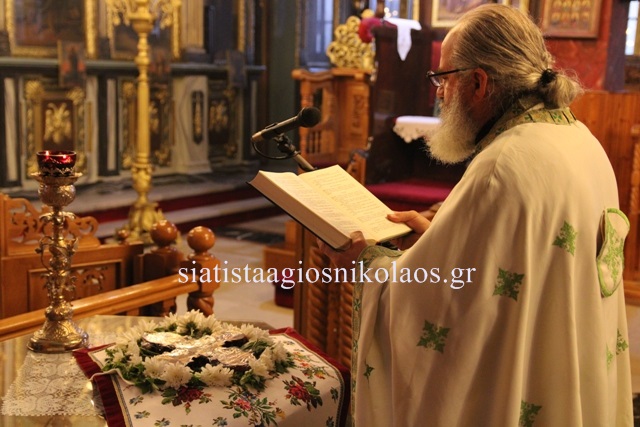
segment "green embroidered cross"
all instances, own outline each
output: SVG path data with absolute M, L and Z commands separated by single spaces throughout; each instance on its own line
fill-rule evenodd
M 368 380 L 370 377 L 370 376 L 374 369 L 373 367 L 369 365 L 365 362 L 365 367 L 366 365 L 365 373 L 363 374 Z
M 519 427 L 532 427 L 534 424 L 535 418 L 542 407 L 531 403 L 528 403 L 524 401 L 521 401 L 521 405 L 519 423 Z
M 624 351 L 628 348 L 628 344 L 618 329 L 617 334 L 616 351 L 616 355 L 618 355 Z
M 441 353 L 443 353 L 446 338 L 450 328 L 438 327 L 438 326 L 427 321 L 425 321 L 423 328 L 423 333 L 417 345 L 418 346 L 422 346 L 426 348 L 430 348 L 435 350 Z
M 512 272 L 499 268 L 499 272 L 493 295 L 507 296 L 517 301 L 520 286 L 525 275 Z
M 576 254 L 575 253 L 575 245 L 576 241 L 577 233 L 573 227 L 565 221 L 559 233 L 552 244 L 564 249 L 572 255 Z
M 609 349 L 607 344 L 606 353 L 606 364 L 607 368 L 610 367 L 614 357 L 614 355 Z

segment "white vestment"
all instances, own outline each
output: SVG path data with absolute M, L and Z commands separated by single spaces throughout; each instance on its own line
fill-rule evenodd
M 601 145 L 567 108 L 508 117 L 498 122 L 480 144 L 482 148 L 469 164 L 468 169 L 439 210 L 430 227 L 414 246 L 402 253 L 375 246 L 363 250 L 360 258 L 369 269 L 368 280 L 356 284 L 354 293 L 353 414 L 356 426 L 519 427 L 632 426 L 631 381 L 622 275 L 622 243 L 628 229 L 626 217 L 619 211 L 615 174 Z

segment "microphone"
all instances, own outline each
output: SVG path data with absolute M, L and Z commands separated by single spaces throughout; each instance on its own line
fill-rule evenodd
M 319 123 L 321 117 L 321 113 L 316 107 L 305 107 L 294 117 L 281 122 L 272 124 L 263 129 L 263 130 L 256 133 L 251 137 L 251 142 L 255 144 L 256 142 L 267 141 L 281 134 L 300 127 L 312 127 Z

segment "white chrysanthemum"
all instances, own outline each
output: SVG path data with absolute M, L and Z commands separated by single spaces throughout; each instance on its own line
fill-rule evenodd
M 201 371 L 200 375 L 200 379 L 208 386 L 228 386 L 232 384 L 232 380 L 233 372 L 232 370 L 221 365 L 214 366 L 207 364 Z
M 132 355 L 130 361 L 128 362 L 132 365 L 137 365 L 144 362 L 141 356 L 139 355 Z
M 269 371 L 267 367 L 263 362 L 264 361 L 254 359 L 250 359 L 248 363 L 254 375 L 257 376 L 261 377 L 266 378 L 269 376 Z
M 144 335 L 145 333 L 152 332 L 158 327 L 158 325 L 155 321 L 151 320 L 142 320 L 134 329 L 138 330 L 140 334 L 140 336 Z
M 278 342 L 270 348 L 274 361 L 278 362 L 279 361 L 283 361 L 287 360 L 289 354 L 282 342 Z
M 180 333 L 188 332 L 186 326 L 192 322 L 199 330 L 204 320 L 204 316 L 202 312 L 195 310 L 190 310 L 182 316 L 177 319 L 178 329 L 176 330 Z
M 259 361 L 263 363 L 269 372 L 274 371 L 275 369 L 275 362 L 273 358 L 273 354 L 271 348 L 266 348 L 262 353 L 260 356 Z
M 210 316 L 203 317 L 200 324 L 201 329 L 209 329 L 214 333 L 218 333 L 222 331 L 222 327 L 220 322 L 216 319 L 214 315 L 210 315 Z
M 165 370 L 160 378 L 165 381 L 165 386 L 171 388 L 178 389 L 179 387 L 188 383 L 192 376 L 192 372 L 191 369 L 183 365 L 175 363 L 177 364 L 165 364 Z
M 119 348 L 113 353 L 112 362 L 114 364 L 121 363 L 125 356 L 125 350 L 121 348 Z
M 160 322 L 158 326 L 161 328 L 168 328 L 173 324 L 177 324 L 178 322 L 178 315 L 174 313 L 170 313 L 164 317 Z
M 140 355 L 140 349 L 137 343 L 137 340 L 133 341 L 130 341 L 127 346 L 126 352 L 131 355 L 135 357 Z
M 143 365 L 145 369 L 144 373 L 148 377 L 155 379 L 160 379 L 163 375 L 166 367 L 166 363 L 154 357 L 144 359 Z
M 116 337 L 115 342 L 118 347 L 123 348 L 127 348 L 130 342 L 137 342 L 142 336 L 142 332 L 134 328 L 124 332 Z
M 240 331 L 251 341 L 263 340 L 269 342 L 270 342 L 270 337 L 268 331 L 256 327 L 248 324 L 244 324 L 240 327 Z

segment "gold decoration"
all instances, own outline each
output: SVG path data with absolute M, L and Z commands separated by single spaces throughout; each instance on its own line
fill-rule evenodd
M 46 276 L 46 287 L 50 304 L 45 310 L 45 322 L 41 329 L 35 332 L 28 344 L 28 348 L 34 352 L 47 353 L 60 353 L 87 346 L 88 342 L 88 335 L 72 322 L 73 309 L 70 303 L 65 299 L 65 293 L 74 294 L 76 277 L 70 275 L 71 259 L 75 251 L 77 238 L 65 238 L 65 225 L 75 217 L 72 213 L 64 212 L 63 208 L 72 202 L 75 197 L 75 189 L 74 184 L 81 174 L 74 173 L 70 176 L 56 176 L 37 173 L 33 175 L 40 183 L 38 194 L 45 205 L 51 207 L 53 211 L 42 214 L 41 219 L 44 224 L 43 230 L 44 236 L 41 238 L 36 252 L 40 254 L 43 265 L 47 271 Z
M 148 123 L 151 142 L 151 135 L 155 142 L 154 149 L 149 161 L 158 166 L 166 166 L 170 165 L 173 140 L 173 123 L 171 119 L 172 106 L 170 96 L 170 88 L 168 84 L 155 84 L 150 91 L 150 100 L 148 106 Z M 137 132 L 136 128 L 138 119 L 137 108 L 137 91 L 134 82 L 125 79 L 121 84 L 122 110 L 122 131 L 124 146 L 122 153 L 122 164 L 124 169 L 130 169 L 136 156 L 137 144 Z
M 77 152 L 76 171 L 83 173 L 86 169 L 86 160 L 85 107 L 86 95 L 84 90 L 79 87 L 75 87 L 70 90 L 58 87 L 57 80 L 43 78 L 36 80 L 25 80 L 24 85 L 25 114 L 27 158 L 27 175 L 31 176 L 38 171 L 36 159 L 36 152 L 48 149 L 58 149 L 57 145 L 64 143 L 69 145 L 72 150 Z
M 50 141 L 57 145 L 61 144 L 65 139 L 69 139 L 72 135 L 72 124 L 70 118 L 70 111 L 66 109 L 66 104 L 61 104 L 57 106 L 53 103 L 49 103 L 45 112 L 45 124 L 44 139 L 45 143 Z
M 329 44 L 326 52 L 332 65 L 343 68 L 354 68 L 368 71 L 372 71 L 374 67 L 374 54 L 373 49 L 370 43 L 363 43 L 358 35 L 358 31 L 361 21 L 357 16 L 352 16 L 347 19 L 346 23 L 338 26 L 334 32 L 334 41 Z
M 181 0 L 150 0 L 139 4 L 138 0 L 105 0 L 107 7 L 108 37 L 110 41 L 110 46 L 113 57 L 124 59 L 128 59 L 126 55 L 119 55 L 116 48 L 114 28 L 120 25 L 131 26 L 133 21 L 132 16 L 140 5 L 143 3 L 147 10 L 152 23 L 157 23 L 160 30 L 171 29 L 171 51 L 174 59 L 180 59 L 180 47 L 179 42 L 180 33 L 179 16 L 181 4 Z
M 192 122 L 192 136 L 195 143 L 199 144 L 202 142 L 204 130 L 203 127 L 204 126 L 203 119 L 203 109 L 204 95 L 202 91 L 196 91 L 192 93 L 192 109 L 193 113 Z
M 218 132 L 228 129 L 229 121 L 227 102 L 226 100 L 215 100 L 211 102 L 209 110 L 209 129 Z
M 165 219 L 156 202 L 149 201 L 148 194 L 151 189 L 153 166 L 150 161 L 151 146 L 150 141 L 150 92 L 148 71 L 150 63 L 148 37 L 154 26 L 154 22 L 159 16 L 153 14 L 150 8 L 165 5 L 168 1 L 154 1 L 151 5 L 149 0 L 135 0 L 135 9 L 129 10 L 124 19 L 129 19 L 133 28 L 138 35 L 137 53 L 135 60 L 139 73 L 137 81 L 136 132 L 135 157 L 131 167 L 133 187 L 139 196 L 130 210 L 128 223 L 117 231 L 115 235 L 127 235 L 130 240 L 141 240 L 146 243 L 152 243 L 150 235 L 151 228 L 155 222 Z M 170 3 L 180 4 L 179 0 L 174 0 Z M 163 24 L 165 18 L 161 18 L 160 26 Z
M 5 0 L 5 21 L 9 38 L 11 54 L 15 56 L 44 57 L 57 57 L 58 50 L 57 45 L 53 46 L 35 45 L 20 45 L 17 35 L 17 30 L 27 34 L 35 30 L 25 28 L 26 23 L 22 23 L 19 29 L 16 24 L 15 3 L 19 0 Z M 86 48 L 86 54 L 88 58 L 96 58 L 96 30 L 95 26 L 96 14 L 96 2 L 101 0 L 84 0 L 83 6 L 83 18 L 84 28 L 78 28 L 77 34 L 73 37 L 75 39 L 82 34 L 83 29 Z M 30 15 L 44 13 L 44 9 L 40 2 L 32 2 L 22 1 L 21 8 L 22 12 Z M 57 27 L 61 24 L 58 22 L 51 22 L 57 18 L 50 16 L 41 15 L 35 16 L 30 16 L 31 21 L 40 22 L 46 21 L 52 26 L 55 33 L 53 40 L 59 39 L 64 36 L 57 31 Z

